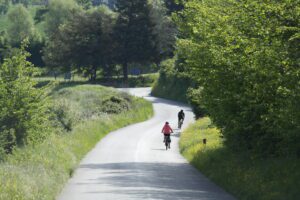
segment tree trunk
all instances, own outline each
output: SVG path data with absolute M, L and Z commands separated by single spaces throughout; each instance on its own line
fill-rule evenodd
M 128 80 L 128 66 L 127 62 L 123 64 L 123 73 L 124 83 L 127 84 Z
M 97 75 L 97 67 L 95 66 L 94 65 L 91 71 L 91 80 L 92 82 L 96 81 Z

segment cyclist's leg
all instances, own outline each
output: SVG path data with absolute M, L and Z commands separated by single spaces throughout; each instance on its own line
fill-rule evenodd
M 170 135 L 168 135 L 168 148 L 170 148 L 170 146 L 171 140 Z
M 167 135 L 167 139 L 170 144 L 171 140 L 170 135 Z
M 167 136 L 168 135 L 164 134 L 164 144 L 167 140 Z

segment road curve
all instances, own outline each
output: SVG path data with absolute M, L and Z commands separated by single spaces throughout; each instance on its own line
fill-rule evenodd
M 190 108 L 185 105 L 162 99 L 149 96 L 150 88 L 138 88 L 136 89 L 122 89 L 124 91 L 137 96 L 141 96 L 152 102 L 155 112 L 155 116 L 150 120 L 123 128 L 109 134 L 97 144 L 95 148 L 87 154 L 74 174 L 57 199 L 58 200 L 123 200 L 146 199 L 181 200 L 192 200 L 196 199 L 211 200 L 230 200 L 234 199 L 233 197 L 211 182 L 194 168 L 180 155 L 178 145 L 180 131 L 176 129 L 177 114 L 181 108 L 186 112 L 186 119 L 184 123 L 184 128 L 193 121 L 193 114 Z M 163 138 L 160 132 L 165 121 L 169 121 L 171 125 L 175 130 L 175 134 L 172 137 L 171 149 L 166 151 L 163 144 Z

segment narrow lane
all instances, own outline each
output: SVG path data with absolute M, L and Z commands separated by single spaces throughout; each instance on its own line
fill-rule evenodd
M 134 95 L 143 97 L 152 102 L 154 107 L 155 116 L 150 120 L 123 128 L 111 133 L 99 142 L 96 146 L 82 161 L 79 167 L 60 195 L 56 200 L 122 200 L 145 199 L 186 200 L 200 199 L 207 200 L 219 199 L 230 200 L 234 198 L 211 182 L 194 168 L 188 164 L 186 160 L 180 155 L 178 144 L 180 131 L 176 129 L 177 121 L 177 114 L 182 108 L 186 115 L 186 117 L 183 128 L 193 121 L 193 114 L 190 108 L 185 105 L 162 99 L 149 96 L 150 88 L 139 88 L 135 89 L 122 89 L 124 91 Z M 166 151 L 164 147 L 162 134 L 160 132 L 165 121 L 169 121 L 175 132 L 172 138 L 171 149 Z

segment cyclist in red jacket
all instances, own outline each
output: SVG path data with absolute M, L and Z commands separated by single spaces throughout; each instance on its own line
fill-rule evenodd
M 170 138 L 170 134 L 174 132 L 173 131 L 169 124 L 169 122 L 166 122 L 161 132 L 164 134 L 164 143 L 166 139 L 170 139 L 168 140 L 171 141 Z

